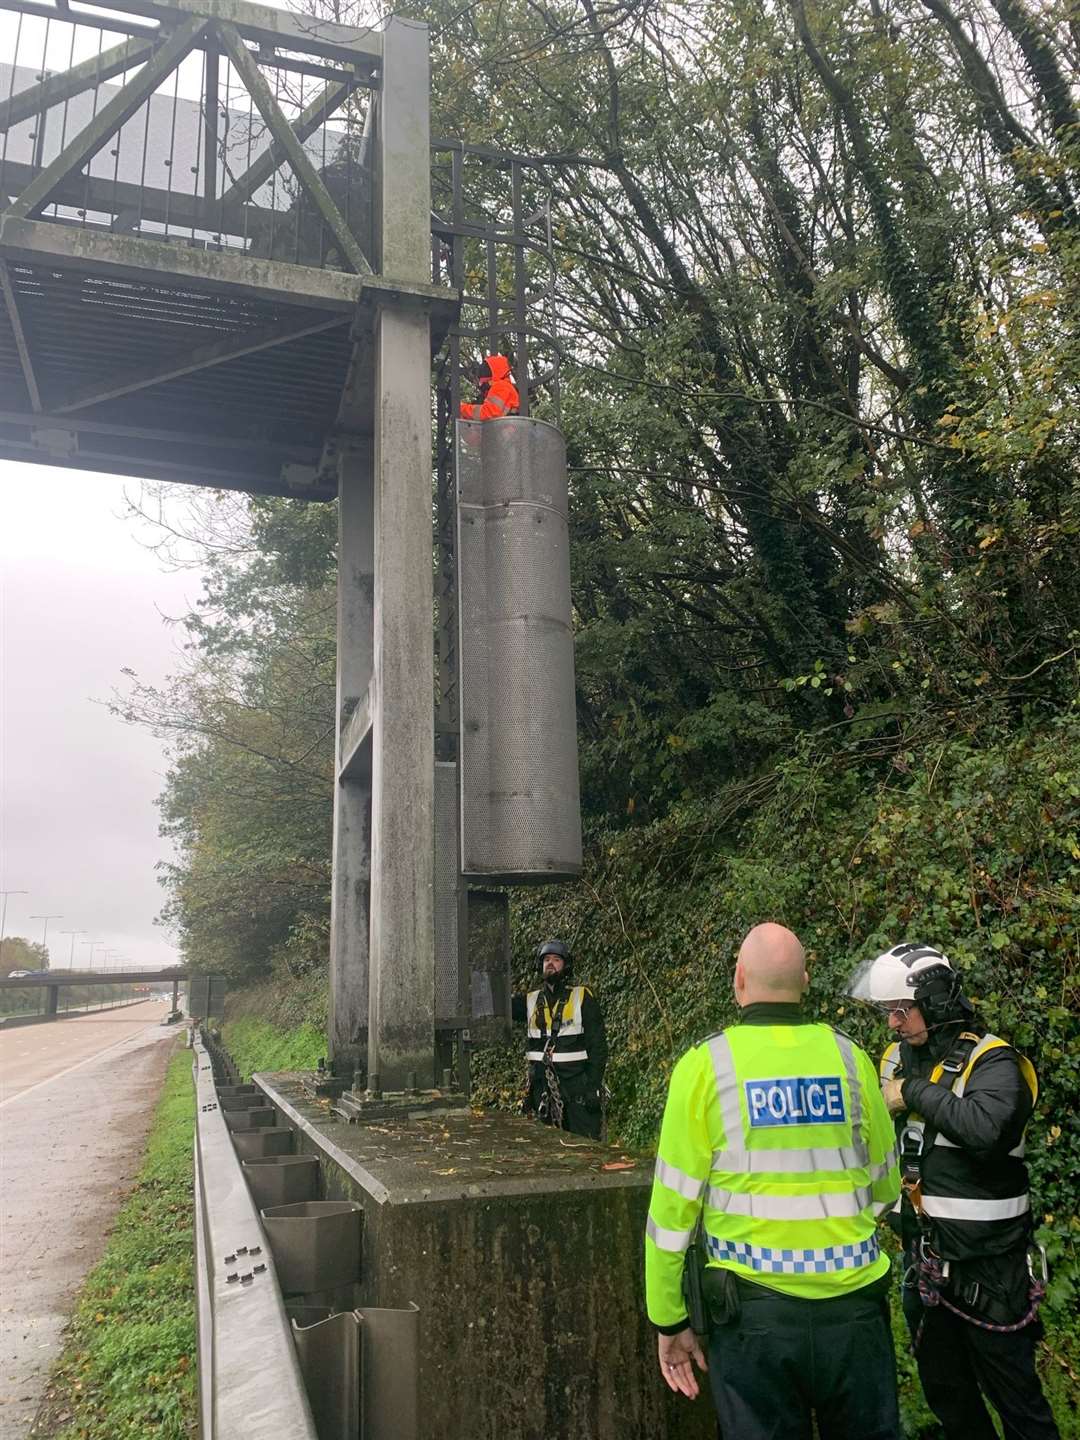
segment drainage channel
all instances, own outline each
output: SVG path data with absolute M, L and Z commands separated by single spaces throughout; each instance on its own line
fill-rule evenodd
M 417 1440 L 418 1311 L 363 1307 L 360 1301 L 362 1208 L 352 1201 L 326 1199 L 319 1157 L 297 1153 L 295 1133 L 257 1087 L 242 1083 L 233 1061 L 210 1033 L 203 1031 L 194 1037 L 196 1094 L 195 1185 L 198 1342 L 201 1440 Z

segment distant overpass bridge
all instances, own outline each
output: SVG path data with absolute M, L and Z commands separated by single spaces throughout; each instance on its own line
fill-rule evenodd
M 188 979 L 191 973 L 186 967 L 170 967 L 165 969 L 145 970 L 110 970 L 106 969 L 88 970 L 63 970 L 40 972 L 22 976 L 0 978 L 0 989 L 51 987 L 123 982 L 138 983 L 165 982 L 178 984 Z
M 59 1012 L 60 990 L 65 987 L 96 985 L 143 983 L 170 983 L 172 987 L 172 1007 L 175 1012 L 178 1008 L 179 987 L 182 982 L 188 980 L 192 972 L 185 967 L 170 967 L 161 969 L 127 970 L 62 970 L 41 972 L 22 976 L 6 976 L 0 979 L 0 990 L 23 989 L 46 989 L 44 1013 L 45 1017 L 55 1017 Z

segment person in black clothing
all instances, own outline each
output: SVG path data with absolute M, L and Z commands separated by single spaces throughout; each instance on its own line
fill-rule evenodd
M 601 1139 L 603 1116 L 603 1077 L 608 1055 L 603 1018 L 598 1002 L 585 985 L 573 985 L 573 958 L 567 944 L 554 938 L 539 945 L 535 962 L 543 983 L 526 995 L 513 996 L 512 1019 L 527 1026 L 528 1091 L 524 1108 L 545 1124 L 595 1139 Z
M 859 968 L 851 987 L 853 998 L 869 1000 L 885 1013 L 895 1038 L 880 1062 L 883 1095 L 897 1126 L 903 1193 L 890 1222 L 902 1237 L 905 1254 L 904 1310 L 913 1338 L 920 1377 L 926 1397 L 949 1440 L 994 1440 L 996 1432 L 984 1402 L 984 1395 L 1001 1417 L 1006 1440 L 1056 1440 L 1059 1434 L 1036 1371 L 1036 1347 L 1043 1330 L 1036 1314 L 1045 1275 L 1040 1251 L 1032 1246 L 1031 1205 L 1022 1139 L 1038 1093 L 1032 1064 L 980 1022 L 946 956 L 929 946 L 904 943 Z

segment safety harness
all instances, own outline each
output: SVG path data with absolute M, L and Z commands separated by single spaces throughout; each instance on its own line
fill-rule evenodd
M 554 1048 L 562 1026 L 565 1007 L 562 997 L 556 1001 L 554 1012 L 550 1010 L 546 998 L 542 994 L 537 998 L 536 1009 L 538 1025 L 543 1031 L 547 1014 L 551 1014 L 551 1029 L 545 1039 L 543 1050 L 543 1063 L 545 1079 L 545 1090 L 537 1107 L 537 1115 L 541 1122 L 561 1129 L 563 1124 L 564 1103 L 553 1057 Z
M 925 1310 L 939 1306 L 978 1328 L 995 1333 L 1015 1333 L 1034 1322 L 1046 1293 L 1048 1274 L 1045 1248 L 1038 1244 L 1029 1249 L 1026 1257 L 1029 1278 L 1028 1309 L 1021 1319 L 1011 1324 L 999 1324 L 981 1319 L 947 1300 L 944 1291 L 949 1286 L 951 1262 L 938 1255 L 931 1244 L 929 1218 L 925 1215 L 922 1191 L 922 1163 L 926 1145 L 926 1123 L 919 1115 L 910 1116 L 900 1135 L 900 1165 L 902 1192 L 917 1219 L 919 1229 L 914 1239 L 914 1262 L 904 1275 L 904 1288 L 916 1288 Z M 959 1083 L 962 1092 L 974 1063 L 983 1053 L 1006 1043 L 995 1039 L 983 1048 L 984 1037 L 962 1030 L 947 1055 L 935 1066 L 929 1081 L 936 1084 L 948 1075 L 950 1090 L 955 1092 Z M 980 1284 L 973 1280 L 961 1291 L 960 1298 L 973 1307 L 979 1300 Z M 922 1314 L 913 1345 L 917 1351 L 921 1341 L 927 1316 Z M 1034 1085 L 1034 1071 L 1024 1057 L 1020 1057 L 1027 1082 Z M 891 1069 L 897 1068 L 899 1047 Z M 883 1058 L 883 1075 L 887 1064 Z
M 1045 1248 L 1039 1243 L 1028 1249 L 1026 1260 L 1029 1279 L 1028 1309 L 1021 1319 L 1011 1324 L 1001 1324 L 983 1320 L 951 1303 L 943 1293 L 950 1280 L 950 1262 L 941 1258 L 930 1246 L 928 1236 L 924 1234 L 919 1239 L 916 1259 L 904 1278 L 905 1287 L 909 1286 L 909 1277 L 914 1270 L 920 1300 L 926 1310 L 939 1306 L 976 1327 L 989 1332 L 1006 1334 L 1020 1331 L 1035 1321 L 1047 1290 L 1048 1272 Z M 978 1281 L 971 1281 L 960 1296 L 969 1304 L 975 1305 L 979 1300 L 980 1288 Z M 927 1318 L 925 1312 L 920 1319 L 913 1347 L 918 1351 Z
M 902 1191 L 919 1221 L 924 1226 L 922 1195 L 922 1161 L 925 1148 L 925 1121 L 919 1116 L 910 1116 L 900 1135 L 899 1158 Z M 936 1066 L 930 1077 L 931 1083 L 938 1083 L 946 1074 L 950 1077 L 949 1088 L 953 1090 L 961 1077 L 966 1076 L 973 1052 L 981 1037 L 969 1031 L 961 1031 L 948 1053 Z

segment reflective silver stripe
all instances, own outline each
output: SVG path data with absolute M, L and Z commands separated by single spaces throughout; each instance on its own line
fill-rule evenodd
M 877 1164 L 871 1164 L 869 1170 L 871 1182 L 887 1178 L 897 1161 L 897 1152 L 893 1147 L 883 1161 Z
M 659 1225 L 649 1216 L 646 1227 L 646 1234 L 659 1249 L 674 1253 L 684 1253 L 691 1242 L 693 1234 L 693 1229 L 683 1231 L 668 1229 Z
M 923 1212 L 933 1218 L 951 1220 L 985 1222 L 1019 1217 L 1030 1210 L 1030 1196 L 1026 1193 L 1022 1195 L 1003 1199 L 975 1199 L 929 1195 L 924 1193 L 922 1197 Z
M 505 414 L 508 409 L 507 404 L 499 396 L 488 395 L 486 398 L 486 403 L 496 406 Z
M 706 1180 L 698 1180 L 658 1157 L 655 1165 L 654 1178 L 667 1188 L 677 1193 L 682 1197 L 691 1201 L 697 1201 L 706 1184 Z
M 851 1108 L 850 1120 L 853 1144 L 859 1149 L 862 1144 L 862 1093 L 858 1065 L 853 1044 L 846 1036 L 834 1031 L 834 1037 L 845 1068 L 849 1091 Z M 868 1158 L 862 1162 L 868 1163 Z
M 585 1049 L 579 1051 L 553 1052 L 550 1058 L 555 1065 L 588 1060 L 588 1053 Z M 527 1057 L 528 1061 L 543 1062 L 545 1058 L 544 1050 L 527 1051 Z
M 853 1191 L 837 1193 L 820 1192 L 815 1194 L 789 1195 L 737 1192 L 710 1187 L 706 1195 L 706 1204 L 727 1215 L 779 1221 L 816 1220 L 821 1219 L 858 1217 L 871 1202 L 870 1188 L 860 1187 Z
M 743 1126 L 738 1093 L 738 1085 L 730 1042 L 726 1034 L 722 1032 L 709 1040 L 708 1044 L 717 1090 L 718 1102 L 726 1140 L 729 1146 L 736 1146 L 743 1135 Z
M 712 1171 L 735 1173 L 814 1174 L 831 1171 L 844 1172 L 862 1167 L 866 1158 L 858 1151 L 848 1147 L 834 1148 L 827 1147 L 814 1149 L 756 1149 L 752 1151 L 736 1149 L 713 1152 Z
M 756 1148 L 751 1151 L 735 1142 L 743 1137 L 743 1124 L 739 1098 L 739 1089 L 729 1038 L 723 1031 L 709 1040 L 708 1046 L 712 1062 L 720 1111 L 728 1148 L 714 1152 L 712 1166 L 713 1171 L 745 1174 L 749 1173 L 808 1174 L 826 1171 L 847 1171 L 869 1166 L 869 1156 L 861 1135 L 861 1091 L 855 1057 L 850 1042 L 846 1042 L 846 1052 L 840 1043 L 845 1037 L 835 1036 L 847 1074 L 852 1101 L 852 1147 L 789 1149 Z

